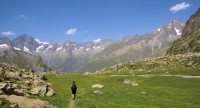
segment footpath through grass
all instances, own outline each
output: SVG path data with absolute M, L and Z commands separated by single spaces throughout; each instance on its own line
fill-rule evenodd
M 77 95 L 81 95 L 81 89 L 83 86 L 84 94 L 75 100 L 73 104 L 73 108 L 98 108 L 96 107 L 102 108 L 111 107 L 115 108 L 134 107 L 175 107 L 200 107 L 200 101 L 199 103 L 200 97 L 200 78 L 193 78 L 189 79 L 180 77 L 156 76 L 147 77 L 127 76 L 119 76 L 97 75 L 79 75 L 69 74 L 71 75 L 57 76 L 45 76 L 49 79 L 46 82 L 55 84 L 49 87 L 53 88 L 56 92 L 56 95 L 50 98 L 44 97 L 45 98 L 39 97 L 31 97 L 34 98 L 38 98 L 42 100 L 47 100 L 52 104 L 60 108 L 67 108 L 72 100 L 71 96 L 70 87 L 71 83 L 75 80 L 78 88 Z M 125 79 L 128 79 L 139 84 L 139 86 L 134 86 L 123 83 Z M 101 89 L 93 88 L 90 87 L 95 84 L 102 84 L 105 88 Z M 92 93 L 97 90 L 105 93 L 100 95 Z M 146 92 L 148 94 L 142 94 L 142 92 Z

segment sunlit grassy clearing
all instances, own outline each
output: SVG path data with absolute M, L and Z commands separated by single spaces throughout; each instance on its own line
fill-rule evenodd
M 189 79 L 178 77 L 155 76 L 149 77 L 125 76 L 119 76 L 97 75 L 88 75 L 90 76 L 82 75 L 73 75 L 60 76 L 47 76 L 48 80 L 45 82 L 54 83 L 51 87 L 55 90 L 57 94 L 55 96 L 48 98 L 31 97 L 49 101 L 52 104 L 60 108 L 67 107 L 72 99 L 71 97 L 70 86 L 73 80 L 75 80 L 78 87 L 77 95 L 81 95 L 81 87 L 83 87 L 85 94 L 80 97 L 74 101 L 74 108 L 81 107 L 86 108 L 90 107 L 94 108 L 99 107 L 99 108 L 106 107 L 198 107 L 200 106 L 199 102 L 200 98 L 200 87 L 197 85 L 200 85 L 200 79 Z M 140 85 L 135 87 L 130 85 L 123 84 L 124 79 L 129 79 L 133 82 L 136 82 Z M 90 87 L 94 84 L 101 84 L 106 87 L 102 89 L 92 88 Z M 104 92 L 104 94 L 100 95 L 95 94 L 92 92 L 97 90 Z M 146 92 L 148 94 L 142 94 L 142 92 Z

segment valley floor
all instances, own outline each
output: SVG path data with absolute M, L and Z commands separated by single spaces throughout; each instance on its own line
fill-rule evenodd
M 117 108 L 134 107 L 164 107 L 200 107 L 200 102 L 199 104 L 200 96 L 200 78 L 186 78 L 175 76 L 150 76 L 146 77 L 134 76 L 121 76 L 99 75 L 83 75 L 67 74 L 69 75 L 55 76 L 46 76 L 48 80 L 45 82 L 50 83 L 54 83 L 50 87 L 56 91 L 56 95 L 49 98 L 43 97 L 30 97 L 32 98 L 44 100 L 49 101 L 53 105 L 59 108 L 66 108 L 71 107 L 70 103 L 72 100 L 70 88 L 71 82 L 75 80 L 78 88 L 77 95 L 77 99 L 73 103 L 73 108 L 104 108 L 113 107 Z M 128 79 L 132 82 L 135 82 L 139 84 L 138 86 L 133 86 L 130 84 L 124 84 L 124 79 Z M 95 88 L 90 87 L 95 84 L 101 84 L 105 87 L 101 89 Z M 95 91 L 105 92 L 102 94 L 93 94 L 94 90 Z M 84 94 L 81 93 L 84 91 Z M 146 94 L 142 93 L 146 92 Z

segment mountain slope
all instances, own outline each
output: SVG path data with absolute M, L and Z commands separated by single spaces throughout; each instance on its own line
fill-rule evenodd
M 99 53 L 97 53 L 92 61 L 76 70 L 72 73 L 96 72 L 95 71 L 103 69 L 105 67 L 109 67 L 115 64 L 127 62 L 132 61 L 136 61 L 136 60 L 152 56 L 154 54 L 154 55 L 153 56 L 158 56 L 164 53 L 174 40 L 180 37 L 181 33 L 181 31 L 185 25 L 185 23 L 180 21 L 177 21 L 176 19 L 172 21 L 164 24 L 164 25 L 159 28 L 157 28 L 149 34 L 144 34 L 140 36 L 136 35 L 132 37 L 130 39 L 123 43 L 116 43 L 109 46 Z M 154 53 L 158 53 L 156 54 L 155 55 Z M 160 50 L 159 51 L 159 52 L 156 51 Z
M 185 27 L 183 28 L 182 35 L 178 40 L 174 41 L 173 45 L 170 47 L 166 54 L 168 55 L 175 54 L 181 54 L 191 52 L 200 52 L 200 9 L 199 7 L 198 11 L 195 12 L 195 14 L 191 15 L 190 19 L 187 22 Z
M 9 51 L 4 51 L 2 52 L 1 50 L 0 55 L 0 61 L 1 63 L 5 63 L 15 67 L 27 69 L 25 70 L 29 71 L 27 70 L 32 69 L 36 72 L 44 72 L 51 71 L 51 70 L 48 66 L 43 63 L 41 57 L 39 56 L 35 56 L 27 53 L 23 51 L 11 50 L 7 50 Z

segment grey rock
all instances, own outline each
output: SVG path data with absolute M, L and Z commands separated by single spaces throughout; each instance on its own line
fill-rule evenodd
M 133 81 L 132 86 L 138 86 L 138 85 L 135 81 L 134 83 Z
M 132 83 L 129 79 L 125 79 L 124 82 L 124 84 L 132 84 Z
M 104 88 L 104 86 L 100 84 L 96 84 L 91 86 L 93 87 L 91 88 Z
M 3 102 L 0 100 L 0 106 L 1 106 Z
M 95 91 L 92 93 L 99 94 L 103 94 L 105 92 Z

